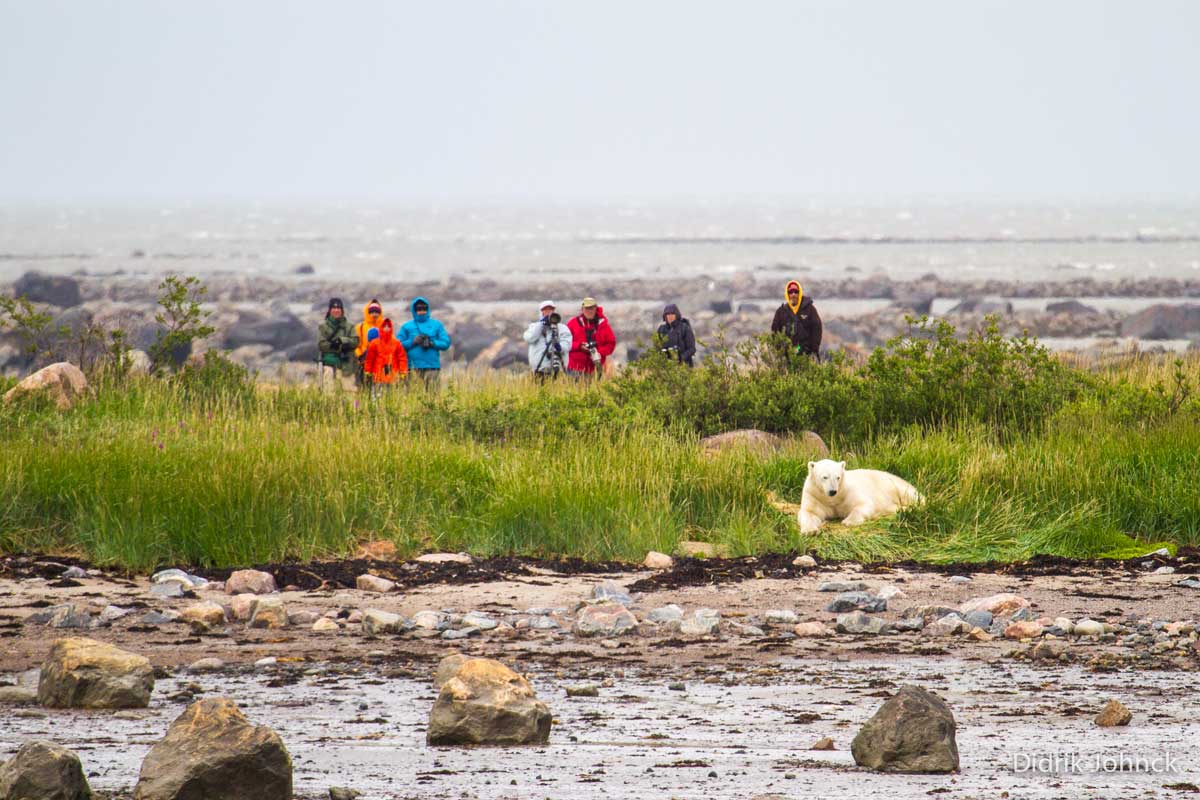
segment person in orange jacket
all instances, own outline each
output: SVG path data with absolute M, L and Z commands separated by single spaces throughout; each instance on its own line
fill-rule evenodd
M 373 389 L 406 379 L 408 371 L 407 355 L 401 343 L 395 338 L 393 322 L 386 317 L 379 326 L 378 336 L 371 338 L 366 349 L 363 365 L 365 378 L 371 382 Z

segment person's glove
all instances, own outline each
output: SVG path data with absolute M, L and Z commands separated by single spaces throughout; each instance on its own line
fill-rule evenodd
M 414 338 L 414 345 L 424 348 L 432 347 L 431 341 L 429 336 L 421 334 Z

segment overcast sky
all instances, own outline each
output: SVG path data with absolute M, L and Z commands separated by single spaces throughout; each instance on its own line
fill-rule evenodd
M 0 0 L 0 196 L 7 198 L 621 198 L 666 196 L 979 194 L 1033 196 L 1195 195 L 1200 188 L 1200 2 L 1031 1 L 689 2 L 547 0 L 543 2 L 159 0 Z

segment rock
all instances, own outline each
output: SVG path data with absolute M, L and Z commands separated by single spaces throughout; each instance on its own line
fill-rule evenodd
M 786 609 L 773 609 L 767 611 L 765 615 L 766 622 L 770 624 L 785 625 L 796 625 L 799 621 L 799 617 L 794 611 Z
M 671 604 L 655 609 L 648 614 L 646 620 L 659 624 L 682 621 L 684 614 L 682 608 L 674 604 Z
M 685 540 L 678 543 L 676 550 L 678 554 L 685 557 L 702 558 L 729 558 L 729 550 L 727 546 L 713 543 L 690 541 Z
M 269 656 L 258 659 L 254 663 L 254 665 L 261 668 L 275 666 L 278 662 L 278 658 L 274 656 Z
M 480 612 L 471 612 L 463 616 L 461 623 L 466 626 L 484 631 L 495 629 L 498 626 L 499 622 L 493 618 Z
M 60 629 L 88 629 L 99 627 L 100 621 L 92 616 L 86 606 L 73 604 L 62 604 L 32 615 L 26 619 L 26 624 L 44 624 L 50 627 Z
M 13 293 L 15 297 L 23 297 L 31 302 L 51 305 L 60 308 L 70 308 L 79 305 L 83 302 L 78 280 L 68 276 L 52 275 L 36 271 L 28 271 L 21 275 L 13 284 Z
M 866 583 L 859 581 L 848 582 L 832 581 L 825 581 L 818 585 L 817 592 L 836 592 L 840 593 L 849 592 L 861 592 L 866 590 Z
M 312 626 L 312 631 L 318 633 L 335 633 L 340 631 L 340 625 L 335 621 L 325 617 L 320 617 Z
M 762 628 L 756 626 L 735 622 L 731 622 L 729 628 L 736 634 L 740 636 L 751 637 L 761 637 L 767 634 Z
M 904 619 L 911 619 L 915 618 L 921 620 L 923 625 L 927 625 L 950 614 L 958 614 L 961 616 L 959 609 L 951 607 L 936 605 L 922 605 L 905 608 L 901 615 Z
M 1102 727 L 1107 727 L 1124 726 L 1128 725 L 1132 718 L 1132 715 L 1128 708 L 1118 701 L 1114 700 L 1109 700 L 1095 719 L 1095 725 Z
M 970 630 L 971 626 L 966 622 L 957 614 L 949 614 L 925 626 L 922 630 L 923 635 L 930 636 L 936 636 L 955 635 Z
M 1014 594 L 1003 593 L 984 597 L 969 599 L 961 605 L 958 610 L 961 615 L 965 616 L 975 611 L 986 611 L 996 616 L 1008 615 L 1019 609 L 1030 607 L 1030 602 L 1026 599 Z
M 418 628 L 430 630 L 442 630 L 449 626 L 449 621 L 445 614 L 429 610 L 422 610 L 412 617 L 412 623 Z
M 855 764 L 879 771 L 909 773 L 944 773 L 956 771 L 960 765 L 956 742 L 956 726 L 952 713 L 943 700 L 921 688 L 907 684 L 885 702 L 854 738 L 851 749 Z
M 356 583 L 356 588 L 364 591 L 380 593 L 386 593 L 392 591 L 396 586 L 395 582 L 373 575 L 367 574 L 357 576 Z
M 4 800 L 90 800 L 92 795 L 79 758 L 71 751 L 48 741 L 34 740 L 22 744 L 13 757 L 0 767 L 0 797 Z
M 246 593 L 257 595 L 270 594 L 277 591 L 275 579 L 269 573 L 253 570 L 238 570 L 231 574 L 225 583 L 225 590 L 228 594 L 235 595 Z
M 1074 632 L 1076 636 L 1104 636 L 1104 623 L 1091 619 L 1085 617 L 1074 624 L 1075 628 Z
M 608 602 L 584 607 L 577 615 L 573 628 L 575 635 L 581 637 L 601 636 L 606 637 L 630 634 L 635 632 L 638 624 L 636 617 L 621 604 Z
M 1151 306 L 1129 316 L 1120 325 L 1120 336 L 1152 340 L 1185 339 L 1190 334 L 1200 331 L 1200 305 L 1190 304 L 1161 304 Z
M 289 626 L 289 618 L 282 599 L 277 597 L 260 597 L 248 624 L 248 628 L 260 628 L 281 629 Z
M 310 326 L 286 309 L 272 308 L 269 314 L 254 312 L 239 312 L 237 321 L 225 329 L 223 346 L 229 350 L 253 346 L 263 346 L 274 351 L 283 351 L 300 344 L 309 343 L 311 338 Z
M 995 637 L 987 631 L 979 627 L 972 627 L 968 635 L 973 641 L 982 642 L 992 641 Z
M 329 800 L 356 800 L 362 796 L 361 792 L 349 788 L 339 787 L 331 787 L 328 791 L 328 796 Z
M 1091 306 L 1086 305 L 1077 300 L 1071 300 L 1055 302 L 1046 304 L 1046 310 L 1048 313 L 1061 314 L 1095 314 L 1099 313 L 1097 309 Z
M 1012 302 L 990 300 L 983 298 L 973 297 L 975 298 L 965 298 L 949 310 L 948 314 L 968 314 L 987 315 L 991 314 L 1010 315 L 1014 312 Z
M 870 616 L 860 611 L 839 615 L 836 620 L 836 630 L 841 633 L 860 634 L 881 634 L 892 630 L 891 624 L 884 619 Z
M 1036 638 L 1042 635 L 1044 626 L 1033 620 L 1013 622 L 1004 628 L 1004 637 L 1012 640 L 1016 640 Z
M 172 724 L 163 739 L 154 745 L 144 759 L 134 794 L 135 800 L 190 800 L 197 797 L 206 800 L 292 800 L 292 761 L 280 737 L 268 727 L 252 725 L 231 699 L 218 697 L 201 700 L 190 705 Z
M 700 440 L 700 445 L 704 453 L 711 456 L 721 452 L 737 448 L 742 448 L 761 456 L 771 455 L 780 449 L 783 444 L 783 438 L 775 434 L 753 429 L 740 429 L 706 437 Z
M 30 706 L 37 703 L 37 690 L 22 686 L 0 686 L 0 706 Z
M 131 613 L 131 609 L 124 608 L 113 605 L 107 605 L 102 611 L 98 619 L 103 625 L 108 625 L 115 621 L 124 617 Z
M 439 662 L 435 671 L 433 685 L 435 689 L 439 689 L 456 674 L 461 666 L 467 662 L 471 658 L 460 653 L 452 653 L 442 658 Z
M 364 633 L 369 636 L 375 636 L 400 631 L 404 619 L 398 614 L 372 609 L 366 611 L 362 617 L 362 628 Z
M 290 625 L 301 626 L 301 627 L 314 625 L 322 616 L 315 611 L 309 610 L 299 610 L 301 611 L 288 612 L 288 620 Z
M 248 621 L 252 618 L 259 599 L 256 594 L 243 593 L 234 596 L 230 603 L 233 619 L 240 621 Z
M 76 566 L 71 566 L 64 571 L 61 576 L 62 578 L 73 579 L 82 579 L 87 577 L 87 572 L 83 568 Z
M 617 603 L 624 606 L 632 605 L 632 597 L 621 587 L 613 581 L 609 580 L 594 586 L 592 592 L 592 598 L 603 601 Z
M 983 610 L 979 610 L 963 615 L 963 618 L 969 626 L 981 628 L 986 630 L 991 627 L 994 617 L 990 612 Z
M 198 623 L 204 626 L 212 628 L 225 625 L 226 620 L 224 608 L 220 605 L 212 602 L 203 602 L 186 607 L 181 613 L 181 620 L 190 623 Z
M 835 632 L 823 623 L 819 622 L 803 622 L 794 626 L 793 632 L 797 637 L 808 638 L 823 637 L 831 635 Z
M 1063 643 L 1055 641 L 1041 641 L 1032 647 L 1029 652 L 1030 657 L 1035 661 L 1059 661 L 1066 649 Z
M 151 583 L 155 584 L 167 582 L 177 582 L 187 590 L 202 588 L 209 583 L 206 579 L 198 576 L 192 575 L 180 569 L 168 569 L 154 573 L 151 577 Z
M 812 556 L 806 555 L 801 555 L 794 559 L 792 563 L 793 566 L 804 568 L 814 568 L 818 565 L 816 561 Z
M 694 611 L 691 616 L 682 620 L 679 629 L 680 634 L 687 636 L 699 636 L 714 635 L 719 631 L 720 613 L 714 609 L 702 608 Z
M 489 659 L 470 659 L 461 665 L 456 673 L 444 683 L 431 711 L 427 735 L 428 745 L 504 745 L 545 744 L 548 740 L 551 724 L 551 715 L 546 705 L 539 701 L 527 680 L 499 662 Z
M 823 737 L 815 742 L 810 748 L 810 750 L 819 751 L 832 751 L 836 749 L 832 738 L 828 737 Z
M 154 626 L 178 622 L 180 618 L 179 613 L 169 609 L 160 612 L 156 611 L 149 612 L 141 617 L 140 622 L 144 625 Z
M 875 592 L 875 596 L 887 601 L 895 599 L 906 599 L 907 596 L 900 587 L 890 584 L 884 584 Z
M 188 666 L 189 672 L 196 673 L 200 673 L 219 672 L 225 668 L 225 662 L 219 658 L 213 657 L 199 659 Z
M 154 684 L 153 668 L 145 657 L 125 651 L 105 643 L 85 638 L 68 638 L 55 641 L 41 669 L 38 687 L 38 700 L 41 705 L 50 708 L 117 709 L 147 707 Z
M 966 584 L 971 582 L 971 578 L 967 576 L 957 575 L 949 577 L 948 582 L 952 584 L 961 585 Z
M 79 368 L 67 362 L 59 362 L 50 365 L 28 376 L 4 394 L 3 400 L 6 405 L 28 397 L 43 397 L 53 402 L 59 410 L 68 410 L 87 394 L 88 386 L 86 378 Z
M 824 610 L 831 613 L 841 613 L 856 610 L 861 610 L 867 612 L 878 612 L 886 610 L 887 602 L 881 598 L 874 597 L 864 592 L 852 592 L 841 592 L 837 597 L 826 606 Z
M 567 697 L 599 697 L 598 687 L 594 685 L 582 685 L 580 686 L 569 686 L 565 687 Z
M 173 581 L 165 582 L 152 584 L 149 589 L 150 596 L 165 599 L 174 599 L 183 597 L 191 591 L 180 583 Z
M 469 564 L 473 563 L 473 559 L 469 554 L 463 553 L 430 553 L 419 556 L 414 560 L 421 563 L 430 563 L 437 564 L 450 563 Z
M 644 559 L 643 564 L 646 568 L 656 570 L 671 570 L 674 566 L 674 559 L 668 555 L 655 551 L 649 551 Z
M 1011 616 L 1011 621 L 1016 622 L 1021 622 L 1034 620 L 1038 619 L 1036 613 L 1029 607 L 1017 609 Z

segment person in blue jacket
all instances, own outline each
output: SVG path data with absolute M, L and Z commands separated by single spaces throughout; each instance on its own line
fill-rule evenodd
M 421 377 L 426 385 L 436 387 L 440 378 L 440 363 L 441 351 L 447 350 L 451 345 L 451 338 L 441 323 L 430 316 L 430 305 L 424 297 L 417 297 L 412 301 L 410 308 L 413 319 L 400 327 L 399 338 L 408 355 L 408 362 L 410 371 Z

